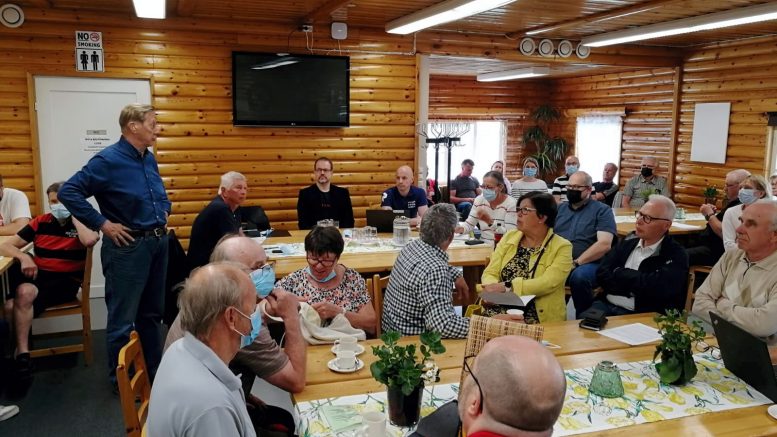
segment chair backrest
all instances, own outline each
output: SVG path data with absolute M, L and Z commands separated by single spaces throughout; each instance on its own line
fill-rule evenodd
M 696 273 L 704 273 L 709 274 L 711 270 L 712 266 L 694 265 L 689 267 L 687 292 L 685 304 L 685 310 L 689 312 L 692 310 L 693 303 L 695 298 L 696 282 Z
M 384 290 L 388 287 L 389 276 L 382 278 L 376 273 L 371 280 L 372 286 L 371 297 L 376 315 L 376 337 L 378 337 L 382 334 L 381 323 L 383 308 L 383 302 Z
M 469 330 L 465 345 L 465 350 L 464 357 L 477 355 L 487 342 L 494 338 L 507 335 L 517 335 L 531 338 L 538 342 L 541 341 L 544 333 L 544 326 L 537 324 L 526 324 L 473 315 L 470 320 Z M 462 365 L 461 383 L 463 382 L 465 373 Z
M 125 423 L 126 432 L 129 437 L 140 437 L 144 429 L 148 413 L 151 387 L 139 337 L 137 331 L 131 331 L 129 342 L 120 350 L 116 372 L 123 415 Z

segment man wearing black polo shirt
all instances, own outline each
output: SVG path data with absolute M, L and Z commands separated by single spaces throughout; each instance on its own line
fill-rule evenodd
M 428 208 L 428 204 L 425 190 L 419 187 L 413 185 L 414 179 L 412 169 L 408 166 L 401 166 L 396 173 L 396 186 L 388 189 L 382 193 L 381 208 L 389 210 L 405 210 L 408 218 L 411 219 L 411 225 L 415 226 L 420 224 L 421 219 Z
M 11 298 L 5 302 L 6 313 L 12 313 L 16 339 L 15 365 L 19 380 L 29 380 L 31 376 L 31 364 L 29 350 L 28 337 L 33 317 L 43 312 L 46 308 L 74 300 L 83 280 L 86 248 L 95 245 L 99 238 L 97 233 L 87 228 L 77 220 L 71 217 L 70 212 L 58 202 L 57 193 L 62 183 L 54 183 L 46 190 L 51 212 L 36 217 L 9 240 L 0 246 L 0 255 L 15 258 L 18 262 L 13 264 L 9 272 Z M 19 250 L 31 242 L 33 243 L 34 255 Z
M 240 205 L 246 200 L 247 192 L 247 182 L 245 176 L 235 171 L 230 171 L 221 176 L 221 181 L 218 195 L 199 213 L 194 222 L 191 231 L 189 248 L 187 257 L 191 269 L 202 266 L 208 263 L 211 254 L 217 243 L 224 235 L 241 233 L 241 210 Z

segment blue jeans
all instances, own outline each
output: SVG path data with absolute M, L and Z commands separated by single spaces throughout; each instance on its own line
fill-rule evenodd
M 596 300 L 591 307 L 605 312 L 605 316 L 610 316 L 625 315 L 634 314 L 634 312 L 613 304 L 605 300 Z
M 595 262 L 581 265 L 573 270 L 567 279 L 567 283 L 570 287 L 577 317 L 579 318 L 581 313 L 590 308 L 594 300 L 593 293 L 593 289 L 597 287 L 596 277 L 596 273 L 599 263 Z
M 163 344 L 161 319 L 164 311 L 164 291 L 166 278 L 168 254 L 168 236 L 158 238 L 152 237 L 135 237 L 135 241 L 126 246 L 117 247 L 109 237 L 104 239 L 101 253 L 103 270 L 105 278 L 105 297 L 108 315 L 106 331 L 109 375 L 112 382 L 116 381 L 115 373 L 120 349 L 129 341 L 129 334 L 133 329 L 138 332 L 150 378 L 152 382 L 161 359 Z
M 472 203 L 468 202 L 461 202 L 456 205 L 456 208 L 460 215 L 461 219 L 461 221 L 466 221 L 467 217 L 469 216 L 472 205 Z

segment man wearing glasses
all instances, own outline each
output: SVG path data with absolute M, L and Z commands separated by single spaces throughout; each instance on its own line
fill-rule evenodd
M 571 175 L 567 187 L 568 202 L 564 202 L 559 205 L 554 232 L 572 243 L 573 269 L 567 280 L 571 293 L 577 316 L 589 308 L 593 302 L 593 290 L 596 286 L 596 272 L 600 260 L 611 248 L 613 239 L 617 232 L 614 215 L 610 206 L 592 199 L 592 177 L 584 171 L 578 171 Z
M 333 175 L 333 163 L 329 158 L 321 157 L 314 162 L 314 172 L 313 176 L 315 183 L 299 191 L 297 207 L 299 229 L 311 229 L 321 220 L 330 219 L 339 222 L 339 228 L 354 228 L 354 222 L 352 205 L 349 190 L 330 183 Z
M 562 408 L 566 389 L 566 380 L 562 369 L 554 355 L 538 342 L 522 336 L 501 336 L 493 339 L 486 344 L 477 356 L 465 358 L 464 368 L 467 373 L 459 393 L 458 408 L 464 436 L 474 437 L 531 435 L 537 437 L 550 436 Z
M 648 201 L 635 214 L 637 219 L 635 235 L 639 238 L 625 239 L 604 257 L 597 271 L 597 281 L 605 289 L 599 300 L 593 302 L 593 308 L 600 309 L 608 315 L 618 315 L 651 312 L 663 313 L 668 309 L 683 310 L 685 298 L 685 281 L 688 271 L 688 258 L 684 248 L 668 235 L 676 209 L 674 202 L 668 198 L 660 195 L 651 195 Z

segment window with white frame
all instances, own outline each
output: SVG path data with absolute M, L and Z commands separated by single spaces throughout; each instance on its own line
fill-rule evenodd
M 461 171 L 461 162 L 465 159 L 471 159 L 476 163 L 472 175 L 482 182 L 483 175 L 490 170 L 493 162 L 500 160 L 504 161 L 504 154 L 506 139 L 506 123 L 501 121 L 470 121 L 469 126 L 469 131 L 462 135 L 459 145 L 453 147 L 451 153 L 451 179 L 455 178 Z M 426 162 L 428 170 L 428 177 L 436 179 L 443 185 L 447 185 L 447 178 L 448 152 L 445 146 L 439 146 L 439 157 L 438 174 L 435 176 L 435 152 L 433 144 L 428 144 L 426 155 Z M 444 121 L 432 122 L 427 126 L 428 138 L 434 138 L 434 131 L 446 131 L 442 127 L 433 125 L 447 123 Z
M 590 174 L 594 182 L 601 181 L 604 167 L 606 163 L 612 162 L 620 167 L 620 161 L 622 137 L 622 118 L 618 116 L 599 116 L 592 115 L 578 117 L 577 122 L 575 146 L 576 154 L 580 162 L 580 169 Z M 617 173 L 614 180 L 618 180 Z

